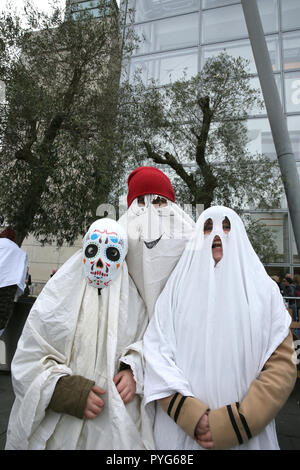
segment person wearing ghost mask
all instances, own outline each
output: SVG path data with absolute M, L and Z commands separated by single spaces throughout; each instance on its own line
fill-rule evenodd
M 234 211 L 224 207 L 217 206 L 205 210 L 197 221 L 195 235 L 186 248 L 157 302 L 155 312 L 144 336 L 145 377 L 144 390 L 146 409 L 156 402 L 154 433 L 156 449 L 187 449 L 191 450 L 212 449 L 239 449 L 258 450 L 279 449 L 274 419 L 294 387 L 296 376 L 292 335 L 289 329 L 291 318 L 285 307 L 276 283 L 269 277 L 249 241 L 242 221 Z
M 6 449 L 11 450 L 19 449 L 74 450 L 150 449 L 154 447 L 151 427 L 143 413 L 141 405 L 143 389 L 143 368 L 140 344 L 147 322 L 145 307 L 128 273 L 125 259 L 128 244 L 126 233 L 115 220 L 102 219 L 93 223 L 83 239 L 83 247 L 68 260 L 47 283 L 31 310 L 20 339 L 11 367 L 13 389 L 16 397 L 10 416 L 7 435 Z
M 178 261 L 186 244 L 193 232 L 195 225 L 194 221 L 175 203 L 175 194 L 169 178 L 161 171 L 155 167 L 141 166 L 131 172 L 128 178 L 127 212 L 119 219 L 119 223 L 126 229 L 128 237 L 128 251 L 126 259 L 128 270 L 139 292 L 145 303 L 149 317 L 152 317 L 156 301 L 173 269 Z

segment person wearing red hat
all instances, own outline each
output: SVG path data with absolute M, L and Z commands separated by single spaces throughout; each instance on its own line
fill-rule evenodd
M 138 289 L 141 296 L 145 302 L 149 318 L 153 315 L 156 301 L 172 271 L 176 265 L 186 244 L 194 229 L 195 223 L 175 202 L 175 193 L 169 178 L 162 171 L 155 167 L 142 166 L 133 170 L 129 175 L 128 179 L 127 212 L 119 219 L 119 223 L 127 229 L 129 244 L 127 258 L 127 263 L 129 272 Z
M 25 281 L 28 262 L 27 255 L 16 243 L 16 234 L 14 230 L 10 228 L 5 228 L 0 234 L 0 335 L 2 334 L 12 314 L 14 305 L 14 299 L 22 294 L 25 288 Z
M 169 179 L 163 172 L 158 169 L 154 167 L 143 166 L 136 169 L 131 172 L 128 178 L 128 189 L 127 202 L 129 207 L 136 198 L 150 194 L 154 194 L 158 196 L 162 196 L 170 201 L 175 202 L 175 195 L 174 190 Z

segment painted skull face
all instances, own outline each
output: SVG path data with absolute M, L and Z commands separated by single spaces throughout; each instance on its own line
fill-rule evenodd
M 118 274 L 127 253 L 127 236 L 125 231 L 118 223 L 111 219 L 101 219 L 92 224 L 84 238 L 83 245 L 83 260 L 86 278 L 89 285 L 98 288 L 103 288 L 108 287 Z

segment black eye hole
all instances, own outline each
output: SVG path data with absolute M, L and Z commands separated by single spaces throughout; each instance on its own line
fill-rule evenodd
M 161 197 L 159 197 L 155 198 L 152 202 L 153 205 L 161 205 L 159 204 L 167 205 L 167 201 L 166 199 Z
M 141 206 L 145 206 L 144 196 L 139 196 L 138 199 L 138 205 Z
M 87 258 L 91 258 L 95 256 L 97 254 L 98 250 L 98 249 L 97 245 L 93 244 L 89 244 L 86 248 L 85 251 L 85 255 Z
M 204 233 L 207 234 L 211 232 L 213 228 L 213 222 L 211 218 L 209 218 L 209 220 L 208 218 L 204 224 Z
M 222 224 L 224 232 L 229 232 L 231 228 L 231 224 L 229 219 L 226 216 L 223 220 Z
M 118 249 L 114 247 L 108 247 L 106 251 L 106 257 L 111 261 L 118 261 L 120 257 L 120 253 Z

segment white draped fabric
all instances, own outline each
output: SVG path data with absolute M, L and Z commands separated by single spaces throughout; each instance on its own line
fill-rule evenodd
M 189 240 L 193 232 L 195 225 L 194 221 L 176 204 L 169 201 L 167 206 L 159 208 L 155 208 L 152 203 L 153 199 L 157 197 L 156 195 L 145 195 L 145 207 L 139 207 L 136 198 L 132 203 L 126 213 L 119 219 L 119 223 L 127 230 L 128 240 L 128 251 L 126 259 L 129 273 L 136 285 L 140 294 L 145 302 L 150 319 L 152 317 L 157 299 L 170 275 L 177 263 L 185 247 L 187 240 Z
M 144 352 L 146 364 L 145 377 L 145 404 L 178 392 L 187 396 L 195 396 L 212 410 L 244 399 L 251 383 L 259 374 L 268 358 L 288 335 L 291 318 L 285 307 L 276 283 L 269 277 L 249 241 L 242 221 L 235 212 L 227 208 L 216 206 L 203 212 L 197 222 L 195 235 L 186 248 L 157 302 L 155 312 L 144 337 Z M 154 430 L 157 449 L 202 449 L 199 445 L 182 431 L 158 405 Z M 278 449 L 274 420 L 258 435 L 237 449 Z M 222 239 L 223 257 L 216 266 L 212 256 L 212 241 L 217 234 Z M 209 218 L 213 220 L 213 231 L 208 235 L 203 234 L 204 223 Z M 227 234 L 223 233 L 222 222 L 226 215 L 230 221 L 232 230 Z
M 119 274 L 110 287 L 103 289 L 100 297 L 97 289 L 87 285 L 84 273 L 81 249 L 66 262 L 48 282 L 33 306 L 20 339 L 11 367 L 13 387 L 16 396 L 9 422 L 6 449 L 134 449 L 153 449 L 153 441 L 151 423 L 143 413 L 141 406 L 143 387 L 143 359 L 141 347 L 141 341 L 147 322 L 147 318 L 144 305 L 128 273 L 125 261 Z M 95 381 L 97 385 L 106 390 L 103 411 L 93 420 L 83 420 L 47 409 L 56 384 L 59 378 L 69 374 L 80 375 Z M 137 383 L 137 393 L 132 402 L 125 406 L 112 379 L 119 370 L 120 362 L 130 364 Z
M 22 294 L 25 288 L 26 270 L 27 270 L 28 260 L 26 252 L 19 248 L 17 244 L 10 240 L 6 238 L 0 238 L 0 288 L 12 285 L 17 285 L 17 290 L 16 295 L 18 296 Z

